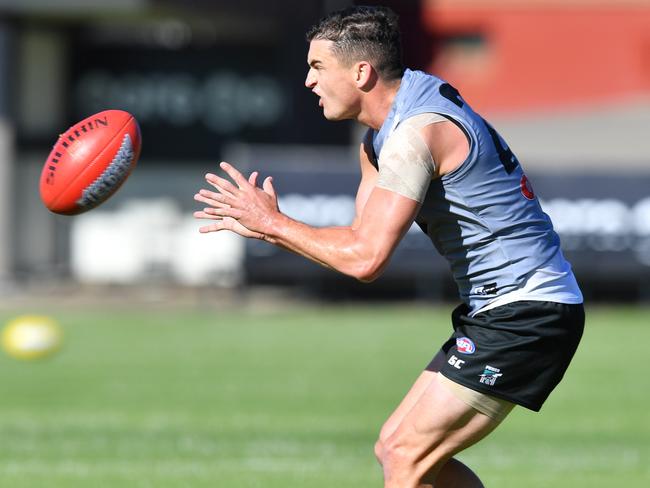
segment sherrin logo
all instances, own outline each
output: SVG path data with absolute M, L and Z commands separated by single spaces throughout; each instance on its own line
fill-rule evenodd
M 472 340 L 466 337 L 461 337 L 456 339 L 456 346 L 459 353 L 466 354 L 472 354 L 476 351 L 475 345 Z

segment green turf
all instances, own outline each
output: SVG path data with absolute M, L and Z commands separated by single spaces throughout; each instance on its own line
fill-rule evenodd
M 365 306 L 361 307 L 308 307 L 280 312 L 256 312 L 164 310 L 117 312 L 113 310 L 54 312 L 66 334 L 65 348 L 48 361 L 20 362 L 0 354 L 0 486 L 21 487 L 328 487 L 381 487 L 381 475 L 373 455 L 373 444 L 380 425 L 449 331 L 449 308 Z M 650 343 L 650 309 L 628 308 L 590 309 L 585 337 L 568 375 L 538 415 L 518 408 L 493 435 L 460 456 L 480 473 L 488 487 L 650 487 L 650 383 L 644 367 Z M 15 315 L 34 310 L 1 310 L 1 323 Z

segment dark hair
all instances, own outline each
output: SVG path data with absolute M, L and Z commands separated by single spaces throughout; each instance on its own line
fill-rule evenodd
M 308 31 L 306 35 L 307 41 L 318 40 L 328 40 L 333 42 L 332 48 L 334 53 L 341 62 L 348 65 L 361 60 L 366 60 L 370 62 L 382 78 L 389 81 L 399 78 L 403 75 L 404 68 L 402 62 L 402 56 L 400 34 L 397 15 L 390 8 L 384 7 L 357 6 L 336 11 L 323 18 Z

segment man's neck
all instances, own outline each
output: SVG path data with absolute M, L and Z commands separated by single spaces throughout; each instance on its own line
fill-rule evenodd
M 396 95 L 399 89 L 401 83 L 401 79 L 389 84 L 379 82 L 367 95 L 363 103 L 361 112 L 357 118 L 357 121 L 375 130 L 379 130 L 389 113 Z

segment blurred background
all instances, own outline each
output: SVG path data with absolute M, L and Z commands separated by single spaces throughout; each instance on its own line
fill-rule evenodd
M 459 299 L 448 268 L 419 229 L 409 231 L 380 280 L 363 285 L 271 246 L 224 233 L 199 235 L 193 196 L 221 160 L 274 177 L 282 211 L 312 225 L 346 225 L 352 220 L 358 175 L 358 147 L 363 129 L 352 123 L 327 123 L 314 95 L 302 85 L 307 72 L 305 31 L 325 13 L 361 2 L 346 0 L 0 0 L 0 323 L 5 354 L 0 354 L 0 485 L 13 487 L 117 487 L 352 488 L 381 486 L 381 474 L 372 451 L 379 428 L 451 331 L 449 314 Z M 406 65 L 445 77 L 502 134 L 516 154 L 559 233 L 587 300 L 587 329 L 570 369 L 539 415 L 517 408 L 494 434 L 462 455 L 489 486 L 543 488 L 650 487 L 650 383 L 646 374 L 650 332 L 650 0 L 392 0 L 372 3 L 389 5 L 400 15 Z M 75 217 L 56 216 L 44 208 L 38 194 L 39 173 L 58 135 L 78 121 L 105 108 L 132 112 L 141 125 L 143 148 L 138 166 L 118 192 L 101 207 Z M 21 362 L 6 340 L 30 356 L 33 343 L 44 351 L 42 358 Z M 40 335 L 30 333 L 33 323 L 48 324 Z
M 314 96 L 302 85 L 307 71 L 305 30 L 326 12 L 362 2 L 340 0 L 267 2 L 263 0 L 115 0 L 109 3 L 97 0 L 0 0 L 0 282 L 5 296 L 29 289 L 134 285 L 180 286 L 187 290 L 250 290 L 257 286 L 282 286 L 316 297 L 394 296 L 432 300 L 455 300 L 456 292 L 446 265 L 419 230 L 412 229 L 396 253 L 383 279 L 363 286 L 261 242 L 247 242 L 232 235 L 199 235 L 192 216 L 194 192 L 203 186 L 203 175 L 221 160 L 274 177 L 284 212 L 313 225 L 341 225 L 351 221 L 357 180 L 358 145 L 362 129 L 355 124 L 325 122 Z M 390 6 L 400 14 L 406 65 L 434 73 L 455 85 L 469 102 L 500 131 L 522 163 L 562 238 L 563 245 L 589 300 L 648 301 L 650 290 L 650 3 L 645 0 L 412 0 L 373 2 Z M 143 148 L 138 168 L 116 196 L 98 210 L 73 218 L 51 215 L 39 201 L 37 182 L 44 162 L 59 133 L 82 118 L 105 109 L 124 109 L 134 114 L 142 127 Z

